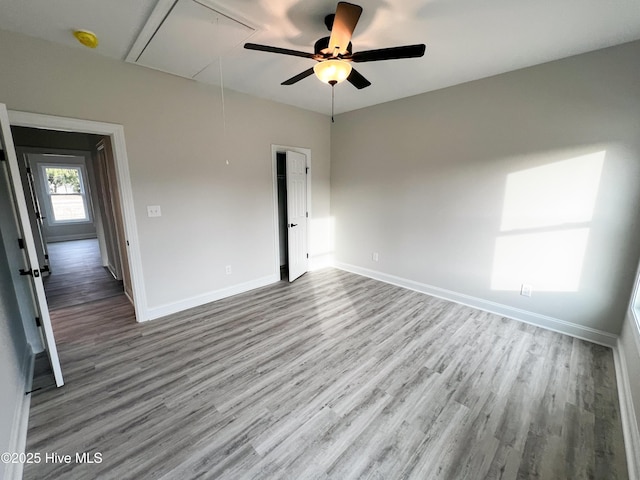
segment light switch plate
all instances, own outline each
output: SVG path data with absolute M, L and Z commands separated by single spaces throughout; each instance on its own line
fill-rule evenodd
M 160 217 L 161 215 L 161 207 L 158 205 L 153 205 L 151 206 L 147 206 L 148 217 Z

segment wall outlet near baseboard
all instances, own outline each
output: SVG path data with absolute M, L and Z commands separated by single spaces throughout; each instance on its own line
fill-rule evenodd
M 229 265 L 228 264 L 225 268 L 225 273 L 228 275 L 232 274 L 232 267 Z
M 374 262 L 378 262 L 379 260 L 379 253 L 377 252 L 373 252 L 372 255 L 372 259 Z
M 523 284 L 521 285 L 520 294 L 522 296 L 531 297 L 532 291 L 532 286 L 529 284 Z

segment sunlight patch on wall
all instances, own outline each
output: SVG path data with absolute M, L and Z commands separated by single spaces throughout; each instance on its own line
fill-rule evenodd
M 309 251 L 311 259 L 310 269 L 314 269 L 323 268 L 332 264 L 335 247 L 335 217 L 327 217 L 325 218 L 314 218 L 309 221 Z
M 573 292 L 578 291 L 592 218 L 606 151 L 599 151 L 546 165 L 513 173 L 507 176 L 501 228 L 501 233 L 496 240 L 491 285 L 493 290 L 518 291 L 522 284 L 531 284 L 535 291 Z
M 497 238 L 496 243 L 492 284 L 492 289 L 496 290 L 519 291 L 522 283 L 533 285 L 534 289 L 538 291 L 560 291 L 569 292 L 578 290 L 584 255 L 586 250 L 589 228 L 574 229 L 517 235 L 502 236 Z
M 501 231 L 506 231 L 554 226 L 570 223 L 588 222 L 591 220 L 596 199 L 605 152 L 601 151 L 563 161 L 510 174 L 507 179 L 501 227 Z
M 332 253 L 334 250 L 334 234 L 335 222 L 333 217 L 328 217 L 324 218 L 313 218 L 310 222 L 310 250 L 312 254 Z

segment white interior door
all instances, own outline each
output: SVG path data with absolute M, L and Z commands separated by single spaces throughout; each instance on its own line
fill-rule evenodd
M 17 226 L 23 242 L 24 247 L 20 250 L 23 255 L 24 267 L 21 272 L 11 272 L 17 276 L 28 279 L 35 313 L 40 320 L 40 327 L 44 339 L 45 349 L 48 355 L 56 383 L 59 388 L 64 383 L 44 289 L 43 281 L 34 238 L 30 223 L 25 195 L 21 179 L 16 153 L 11 134 L 9 120 L 5 104 L 0 104 L 0 142 L 5 154 L 12 200 Z
M 306 203 L 307 195 L 306 189 L 307 185 L 306 155 L 297 152 L 287 151 L 286 156 L 287 213 L 288 247 L 288 261 L 289 281 L 292 282 L 308 271 L 307 242 L 307 207 Z
M 27 205 L 31 227 L 36 247 L 39 264 L 42 270 L 49 271 L 50 266 L 48 255 L 48 249 L 44 234 L 43 223 L 45 218 L 42 214 L 42 210 L 36 192 L 35 180 L 33 174 L 29 161 L 28 154 L 21 154 L 22 161 L 19 165 L 24 190 L 27 195 Z

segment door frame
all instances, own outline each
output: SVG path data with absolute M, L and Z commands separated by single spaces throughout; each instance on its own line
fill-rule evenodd
M 97 193 L 96 198 L 97 207 L 100 212 L 101 254 L 102 263 L 116 279 L 125 281 L 123 269 L 125 270 L 120 249 L 120 240 L 116 226 L 117 220 L 115 210 L 113 203 L 113 195 L 114 189 L 108 176 L 108 165 L 109 159 L 107 153 L 107 144 L 102 138 L 96 145 L 94 153 L 94 173 Z M 103 161 L 100 160 L 100 150 L 104 150 L 104 157 Z M 130 283 L 130 277 L 125 280 Z M 126 287 L 125 294 L 129 296 Z
M 311 235 L 310 220 L 312 218 L 311 187 L 312 174 L 311 161 L 311 149 L 307 148 L 272 144 L 271 149 L 272 158 L 273 204 L 274 220 L 273 224 L 274 232 L 274 255 L 275 261 L 274 268 L 274 272 L 280 279 L 280 251 L 279 247 L 280 243 L 279 224 L 278 193 L 277 164 L 277 153 L 283 153 L 288 150 L 300 153 L 306 155 L 306 165 L 308 172 L 306 179 L 306 194 L 308 218 L 307 219 L 307 230 L 306 247 L 309 254 L 309 265 L 311 265 L 311 253 L 309 248 Z
M 128 258 L 133 294 L 132 302 L 135 310 L 136 321 L 141 322 L 147 320 L 148 316 L 145 290 L 137 227 L 126 146 L 123 125 L 33 113 L 9 110 L 8 113 L 11 126 L 17 126 L 60 131 L 96 134 L 110 137 L 115 163 L 126 238 L 128 245 Z

